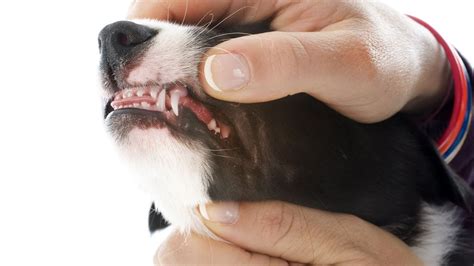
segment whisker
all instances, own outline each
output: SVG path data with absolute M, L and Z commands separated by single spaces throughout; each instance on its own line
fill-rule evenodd
M 244 6 L 240 8 L 235 11 L 223 19 L 212 28 L 209 30 L 214 30 L 216 28 L 224 22 L 229 19 L 233 16 L 237 14 L 239 12 L 247 8 L 252 8 L 252 6 Z
M 232 33 L 227 33 L 221 34 L 211 37 L 213 38 L 206 39 L 209 40 L 210 40 L 224 36 L 231 35 L 253 35 L 248 33 L 242 32 L 230 32 Z
M 228 156 L 216 154 L 212 153 L 212 156 L 223 158 L 229 159 L 233 159 L 237 160 L 238 158 L 232 156 Z
M 237 150 L 240 148 L 231 148 L 227 149 L 205 149 L 203 150 L 210 151 L 215 151 L 217 152 L 222 151 L 226 151 Z
M 167 11 L 167 21 L 171 20 L 170 19 L 170 4 L 171 6 L 170 2 L 168 2 Z
M 209 11 L 205 13 L 202 17 L 196 24 L 196 25 L 201 26 L 199 24 L 201 23 L 206 16 L 210 14 L 211 11 L 209 9 Z
M 186 0 L 185 12 L 181 23 L 181 26 L 183 26 L 187 15 L 189 3 L 189 0 Z
M 211 20 L 204 25 L 200 27 L 204 27 L 192 38 L 192 41 L 194 41 L 201 35 L 208 30 L 208 28 L 212 23 L 214 19 L 214 15 L 213 14 L 209 14 L 211 15 Z

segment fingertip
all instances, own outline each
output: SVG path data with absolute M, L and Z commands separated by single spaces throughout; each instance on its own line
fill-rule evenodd
M 202 204 L 199 205 L 198 208 L 200 214 L 205 220 L 216 223 L 227 224 L 231 225 L 236 223 L 239 218 L 239 203 L 235 202 L 221 202 L 219 203 L 210 203 L 206 205 Z
M 211 96 L 223 100 L 244 103 L 256 103 L 274 100 L 305 91 L 307 87 L 306 78 L 299 73 L 313 77 L 307 72 L 312 72 L 309 68 L 297 64 L 298 58 L 288 57 L 289 41 L 289 37 L 282 33 L 263 33 L 236 38 L 221 43 L 208 51 L 201 65 L 200 77 L 204 90 Z M 279 47 L 278 43 L 283 43 Z
M 169 19 L 170 14 L 167 9 L 162 7 L 160 1 L 135 0 L 134 0 L 130 5 L 128 11 L 127 15 L 127 19 L 149 18 L 158 19 Z
M 247 61 L 244 56 L 237 53 L 225 53 L 223 54 L 215 54 L 207 57 L 204 64 L 204 76 L 205 80 L 211 89 L 218 92 L 231 91 L 235 91 L 243 89 L 248 83 L 250 79 L 250 70 Z

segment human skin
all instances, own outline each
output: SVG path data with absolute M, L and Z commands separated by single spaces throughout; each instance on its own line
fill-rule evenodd
M 153 18 L 188 23 L 206 22 L 211 12 L 215 23 L 229 24 L 258 22 L 272 17 L 271 28 L 277 31 L 231 39 L 210 49 L 204 57 L 200 69 L 202 86 L 209 95 L 222 100 L 247 103 L 267 101 L 302 92 L 310 94 L 342 114 L 359 122 L 370 123 L 381 121 L 400 111 L 416 115 L 424 115 L 434 110 L 440 103 L 449 84 L 449 68 L 444 52 L 431 34 L 425 29 L 405 16 L 378 2 L 312 0 L 308 1 L 268 0 L 141 0 L 133 2 L 129 18 Z M 389 264 L 414 265 L 422 264 L 405 244 L 390 234 L 364 221 L 349 215 L 324 212 L 280 202 L 258 203 L 218 203 L 208 205 L 203 221 L 214 233 L 229 242 L 216 241 L 193 234 L 186 238 L 175 231 L 155 254 L 155 265 L 179 264 L 284 264 L 385 265 Z M 226 214 L 236 213 L 234 221 L 224 221 Z M 232 74 L 238 69 L 239 77 Z
M 270 26 L 277 31 L 231 39 L 209 50 L 203 61 L 214 55 L 224 55 L 230 53 L 239 56 L 248 66 L 248 76 L 241 86 L 229 88 L 223 83 L 219 91 L 209 85 L 210 76 L 221 83 L 229 80 L 231 69 L 223 67 L 210 67 L 212 75 L 205 75 L 204 62 L 201 66 L 201 78 L 203 87 L 208 94 L 219 99 L 237 102 L 255 102 L 268 101 L 301 92 L 307 93 L 322 101 L 340 113 L 360 122 L 372 123 L 386 119 L 399 111 L 420 115 L 428 113 L 438 106 L 449 84 L 450 71 L 444 52 L 430 32 L 407 17 L 376 1 L 332 1 L 322 0 L 296 1 L 274 0 L 225 0 L 221 1 L 205 0 L 138 0 L 132 5 L 129 18 L 145 18 L 168 19 L 179 22 L 205 24 L 211 12 L 214 21 L 228 24 L 257 22 L 274 16 Z
M 228 242 L 214 240 L 194 234 L 185 237 L 177 231 L 173 232 L 159 248 L 154 257 L 155 265 L 199 264 L 212 265 L 353 265 L 423 265 L 421 261 L 414 255 L 404 243 L 389 233 L 352 215 L 331 213 L 280 202 L 261 202 L 257 203 L 224 203 L 210 204 L 206 206 L 206 214 L 202 216 L 203 223 L 216 234 Z

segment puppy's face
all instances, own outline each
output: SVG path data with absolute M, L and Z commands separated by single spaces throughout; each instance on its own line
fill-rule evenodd
M 223 102 L 212 99 L 203 92 L 198 79 L 198 67 L 204 52 L 221 40 L 216 33 L 201 27 L 182 26 L 156 21 L 142 20 L 133 22 L 123 21 L 112 24 L 103 29 L 99 37 L 99 43 L 101 54 L 101 70 L 105 99 L 105 118 L 108 129 L 115 139 L 121 152 L 137 171 L 144 189 L 151 194 L 156 205 L 168 220 L 184 228 L 194 227 L 192 208 L 198 204 L 205 203 L 214 198 L 242 198 L 245 191 L 254 176 L 263 176 L 259 169 L 263 164 L 257 142 L 262 141 L 262 124 L 251 124 L 256 117 L 251 108 L 243 107 L 237 104 Z M 217 185 L 226 189 L 217 188 L 210 184 Z
M 311 207 L 354 214 L 380 226 L 390 226 L 401 221 L 415 222 L 405 217 L 415 217 L 422 198 L 440 198 L 436 187 L 449 183 L 438 156 L 400 116 L 376 125 L 361 125 L 341 116 L 309 96 L 301 94 L 268 103 L 243 105 L 215 100 L 204 93 L 198 79 L 199 65 L 204 52 L 222 40 L 222 35 L 201 27 L 183 26 L 149 20 L 116 22 L 104 28 L 99 37 L 101 56 L 101 75 L 103 82 L 105 122 L 121 153 L 136 171 L 143 189 L 149 192 L 157 207 L 168 221 L 182 229 L 193 229 L 205 233 L 194 213 L 195 206 L 214 200 L 283 200 Z M 420 192 L 419 187 L 432 186 L 427 192 Z M 407 232 L 413 229 L 408 225 Z

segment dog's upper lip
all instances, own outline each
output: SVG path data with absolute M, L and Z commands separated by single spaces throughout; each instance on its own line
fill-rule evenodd
M 221 138 L 225 139 L 229 137 L 230 131 L 230 127 L 215 117 L 213 113 L 201 102 L 189 96 L 187 86 L 177 83 L 170 85 L 165 85 L 161 86 L 157 85 L 132 87 L 116 92 L 110 101 L 111 111 L 128 108 L 144 109 L 145 110 L 164 113 L 167 118 L 174 116 L 179 116 L 179 108 L 186 108 L 192 111 L 198 120 L 207 125 L 208 129 L 216 134 L 219 134 Z

